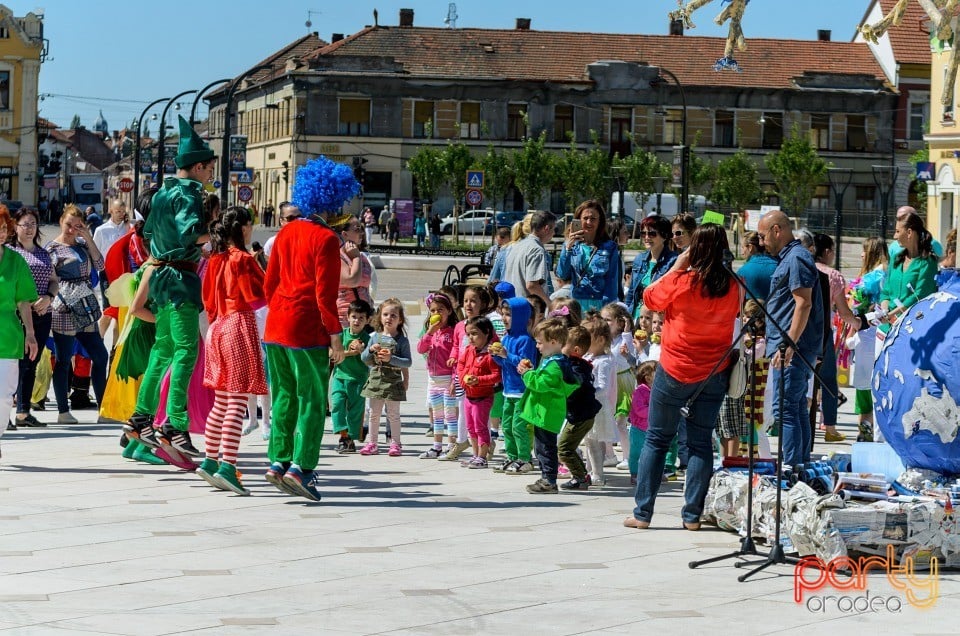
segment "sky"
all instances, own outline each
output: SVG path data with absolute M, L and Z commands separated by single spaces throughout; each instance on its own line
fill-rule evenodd
M 324 0 L 207 0 L 202 2 L 178 0 L 49 0 L 41 6 L 6 0 L 5 4 L 19 17 L 31 11 L 44 14 L 44 35 L 49 41 L 49 55 L 40 72 L 40 115 L 62 127 L 68 127 L 75 113 L 83 125 L 91 129 L 101 109 L 111 129 L 116 131 L 137 118 L 150 101 L 203 87 L 218 79 L 235 76 L 312 30 L 328 42 L 332 33 L 352 34 L 373 23 L 373 9 L 377 8 L 381 25 L 396 26 L 400 7 L 415 9 L 415 26 L 443 27 L 451 3 L 419 0 L 353 0 L 335 3 Z M 513 29 L 517 17 L 532 18 L 532 29 L 614 33 L 667 34 L 667 13 L 677 7 L 677 0 L 593 0 L 586 2 L 547 0 L 470 0 L 456 3 L 457 27 Z M 796 39 L 815 39 L 818 29 L 832 29 L 834 40 L 850 41 L 869 4 L 867 0 L 751 0 L 742 24 L 747 41 L 752 37 Z M 687 34 L 726 37 L 727 28 L 714 25 L 713 19 L 724 7 L 716 0 L 694 14 L 695 29 Z M 183 113 L 189 113 L 193 95 L 182 99 Z M 197 119 L 205 117 L 206 109 L 200 104 Z M 147 129 L 156 133 L 156 121 Z

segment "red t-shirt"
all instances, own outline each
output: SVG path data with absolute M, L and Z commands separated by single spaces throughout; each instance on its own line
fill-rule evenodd
M 211 325 L 218 317 L 223 317 L 238 311 L 252 311 L 258 309 L 266 304 L 263 285 L 265 275 L 252 254 L 231 246 L 226 252 L 215 254 L 209 258 L 204 276 L 203 293 L 203 301 Z
M 734 321 L 739 311 L 739 298 L 738 287 L 732 280 L 727 294 L 719 298 L 711 298 L 701 294 L 701 287 L 693 287 L 693 272 L 669 272 L 643 292 L 644 306 L 665 314 L 662 332 L 660 363 L 673 378 L 684 383 L 697 383 L 707 378 L 712 368 L 729 348 L 733 340 Z M 728 361 L 718 370 L 726 368 Z

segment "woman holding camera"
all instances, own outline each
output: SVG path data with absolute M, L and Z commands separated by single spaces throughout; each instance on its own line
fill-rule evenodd
M 561 280 L 571 280 L 571 297 L 579 302 L 584 312 L 591 310 L 599 310 L 605 305 L 619 300 L 620 254 L 618 244 L 608 236 L 606 218 L 601 204 L 595 200 L 586 200 L 578 206 L 557 264 L 556 274 Z

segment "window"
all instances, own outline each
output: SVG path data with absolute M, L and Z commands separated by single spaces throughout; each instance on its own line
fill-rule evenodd
M 943 104 L 943 113 L 942 120 L 945 122 L 953 122 L 954 118 L 954 109 L 955 95 L 951 94 L 948 98 L 947 103 Z M 945 65 L 943 71 L 943 81 L 942 85 L 945 87 L 948 83 L 948 79 L 949 65 Z
M 339 103 L 340 112 L 339 119 L 339 134 L 357 136 L 364 136 L 369 135 L 370 117 L 370 100 L 366 99 L 341 99 Z
M 871 185 L 864 186 L 858 185 L 856 188 L 856 202 L 858 211 L 873 211 L 876 205 L 876 187 Z
M 554 107 L 554 127 L 553 140 L 557 142 L 567 142 L 574 134 L 574 107 L 570 105 L 558 105 Z
M 814 210 L 830 210 L 830 195 L 829 186 L 825 185 L 817 185 L 811 201 L 810 208 Z
M 783 143 L 783 117 L 782 113 L 776 112 L 763 112 L 761 116 L 761 146 L 764 148 L 779 149 Z
M 829 150 L 830 144 L 830 116 L 825 114 L 812 114 L 811 117 L 809 136 L 810 143 L 819 150 Z
M 725 111 L 719 110 L 715 112 L 714 135 L 714 146 L 721 147 L 734 147 L 736 142 L 735 137 L 735 113 L 732 111 Z
M 434 101 L 414 101 L 413 126 L 413 137 L 418 138 L 422 138 L 433 137 L 433 133 L 435 128 L 434 115 Z
M 865 124 L 865 116 L 861 115 L 847 115 L 847 151 L 860 152 L 866 151 L 867 144 Z
M 526 104 L 509 104 L 507 116 L 507 140 L 519 140 L 526 137 L 526 125 L 525 120 Z
M 610 143 L 610 154 L 619 153 L 621 157 L 631 154 L 631 143 L 630 139 L 632 128 L 632 110 L 629 108 L 611 108 Z
M 683 112 L 679 109 L 667 109 L 664 121 L 664 132 L 663 143 L 667 145 L 683 145 L 682 130 Z
M 922 141 L 925 130 L 926 121 L 928 116 L 929 106 L 929 102 L 917 102 L 911 101 L 909 108 L 908 141 Z
M 477 139 L 480 137 L 480 104 L 474 102 L 460 103 L 460 138 Z

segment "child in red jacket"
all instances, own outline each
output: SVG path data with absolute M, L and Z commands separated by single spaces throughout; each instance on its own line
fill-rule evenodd
M 457 362 L 457 377 L 465 392 L 464 417 L 475 457 L 464 465 L 472 469 L 487 468 L 487 453 L 490 443 L 489 417 L 496 388 L 501 383 L 501 372 L 488 350 L 488 345 L 496 339 L 494 328 L 490 320 L 482 315 L 467 320 L 465 326 L 468 345 L 462 353 Z

